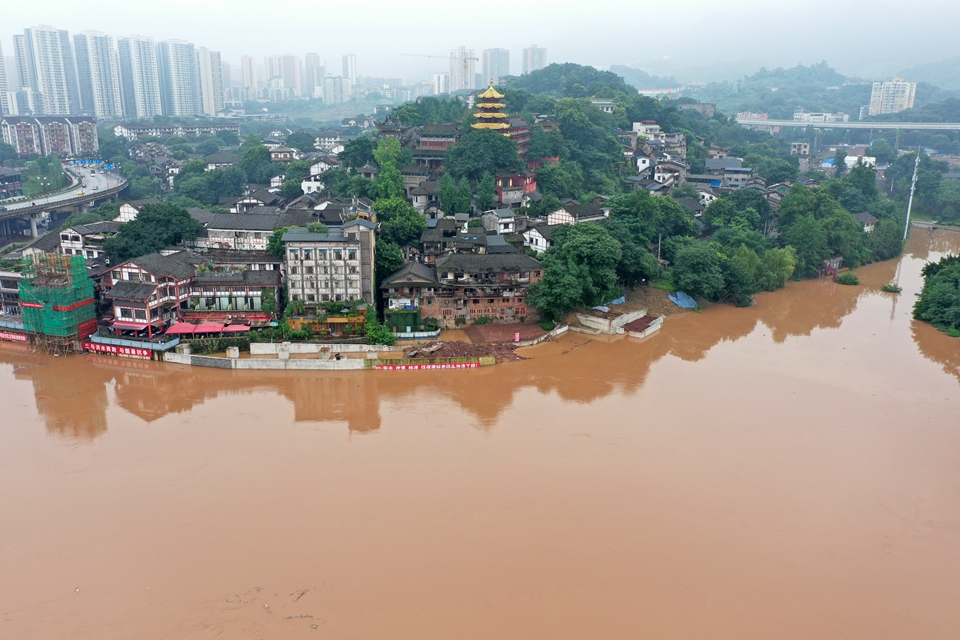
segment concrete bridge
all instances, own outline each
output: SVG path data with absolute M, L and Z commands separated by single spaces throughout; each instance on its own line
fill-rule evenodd
M 960 123 L 908 122 L 860 122 L 804 122 L 792 120 L 782 120 L 747 118 L 737 118 L 737 122 L 742 126 L 791 127 L 823 129 L 899 130 L 960 131 Z
M 0 236 L 13 236 L 13 226 L 11 222 L 16 219 L 30 220 L 31 237 L 37 237 L 36 221 L 43 213 L 58 212 L 80 212 L 88 210 L 95 205 L 115 198 L 127 185 L 126 179 L 116 174 L 100 172 L 91 168 L 75 169 L 77 181 L 69 188 L 60 192 L 18 202 L 8 203 L 0 200 L 0 205 L 4 210 L 0 212 Z

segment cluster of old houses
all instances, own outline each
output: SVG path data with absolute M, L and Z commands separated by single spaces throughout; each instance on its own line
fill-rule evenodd
M 426 228 L 419 239 L 401 247 L 406 263 L 379 283 L 376 279 L 377 220 L 370 199 L 325 196 L 324 173 L 338 166 L 348 136 L 336 129 L 316 134 L 316 152 L 305 154 L 279 141 L 291 131 L 279 129 L 264 139 L 274 163 L 310 160 L 310 175 L 302 182 L 303 195 L 289 200 L 282 196 L 282 175 L 263 185 L 248 185 L 243 196 L 220 199 L 219 205 L 231 213 L 189 210 L 202 227 L 201 235 L 182 246 L 111 265 L 105 259 L 103 243 L 155 199 L 124 202 L 116 220 L 69 227 L 24 249 L 86 256 L 90 271 L 111 310 L 106 317 L 111 330 L 122 335 L 152 336 L 175 323 L 212 321 L 258 327 L 272 322 L 276 295 L 282 286 L 287 302 L 322 312 L 329 303 L 382 303 L 387 322 L 402 333 L 427 324 L 451 328 L 478 321 L 524 321 L 537 317 L 528 300 L 529 287 L 544 276 L 539 261 L 532 256 L 550 249 L 553 232 L 562 225 L 596 222 L 611 215 L 606 196 L 582 202 L 569 198 L 537 219 L 523 214 L 524 206 L 542 200 L 535 181 L 538 168 L 556 157 L 527 163 L 524 169 L 495 175 L 496 207 L 448 216 L 440 209 L 437 193 L 445 154 L 461 137 L 461 124 L 437 123 L 408 128 L 392 117 L 376 125 L 381 136 L 396 136 L 411 152 L 414 164 L 400 168 L 408 200 L 426 217 Z M 719 147 L 712 148 L 703 174 L 690 173 L 685 134 L 663 132 L 656 122 L 640 122 L 620 135 L 626 161 L 636 166 L 637 175 L 626 178 L 631 187 L 662 196 L 685 181 L 696 185 L 698 197 L 677 199 L 696 219 L 707 205 L 727 190 L 754 189 L 761 191 L 775 210 L 792 183 L 768 185 L 751 169 Z M 491 88 L 475 96 L 477 128 L 490 128 L 515 140 L 523 156 L 530 139 L 529 123 L 504 112 L 503 96 Z M 163 145 L 145 140 L 132 146 L 131 155 L 170 185 L 183 162 L 174 159 Z M 117 133 L 132 139 L 184 133 L 149 125 L 124 125 Z M 239 153 L 221 152 L 204 157 L 208 171 L 240 163 Z M 282 229 L 282 255 L 268 251 L 270 238 Z M 537 124 L 547 130 L 559 126 L 551 116 L 537 116 Z M 375 178 L 380 168 L 372 163 L 357 170 L 364 177 Z M 311 223 L 324 223 L 323 232 L 309 229 Z M 5 298 L 5 310 L 14 306 Z

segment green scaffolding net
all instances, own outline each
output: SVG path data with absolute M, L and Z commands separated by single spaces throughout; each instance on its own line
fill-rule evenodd
M 85 258 L 81 256 L 70 256 L 55 254 L 36 254 L 23 258 L 22 265 L 23 280 L 19 284 L 19 289 L 24 325 L 28 331 L 47 336 L 84 338 L 96 331 L 97 324 L 92 282 L 87 275 Z

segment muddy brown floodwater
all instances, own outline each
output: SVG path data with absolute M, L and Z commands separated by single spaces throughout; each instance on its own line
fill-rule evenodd
M 669 318 L 661 332 L 644 341 L 594 339 L 580 333 L 522 351 L 532 359 L 463 372 L 226 372 L 90 356 L 56 359 L 0 348 L 0 637 L 110 639 L 305 638 L 435 639 L 544 638 L 879 639 L 960 638 L 960 342 L 909 318 L 924 261 L 960 250 L 960 234 L 915 230 L 904 259 L 862 268 L 860 288 L 808 280 L 760 297 L 750 310 L 723 306 Z M 897 277 L 903 288 L 901 296 L 881 293 L 878 286 Z

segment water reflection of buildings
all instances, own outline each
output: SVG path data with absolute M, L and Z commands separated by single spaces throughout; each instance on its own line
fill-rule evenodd
M 540 346 L 534 359 L 468 372 L 375 372 L 231 372 L 89 355 L 61 359 L 17 370 L 16 377 L 33 380 L 38 408 L 50 431 L 67 436 L 92 438 L 106 430 L 107 386 L 113 384 L 117 406 L 150 423 L 168 414 L 188 411 L 207 400 L 226 395 L 271 391 L 293 402 L 295 422 L 343 421 L 353 432 L 369 432 L 380 428 L 382 401 L 408 402 L 412 397 L 439 397 L 449 399 L 474 418 L 481 428 L 491 428 L 520 390 L 531 387 L 543 394 L 555 393 L 565 401 L 588 403 L 618 391 L 630 395 L 642 386 L 653 363 L 670 354 L 687 361 L 699 361 L 718 343 L 740 339 L 751 333 L 760 321 L 771 327 L 780 342 L 787 335 L 809 334 L 815 327 L 838 326 L 842 317 L 856 308 L 856 296 L 828 296 L 812 304 L 805 296 L 787 296 L 776 304 L 752 309 L 717 308 L 706 317 L 692 314 L 671 320 L 670 330 L 640 343 L 614 339 L 607 341 L 579 334 L 559 343 Z M 14 358 L 40 361 L 34 356 L 0 354 L 0 362 L 11 362 Z M 590 349 L 574 348 L 589 341 Z

